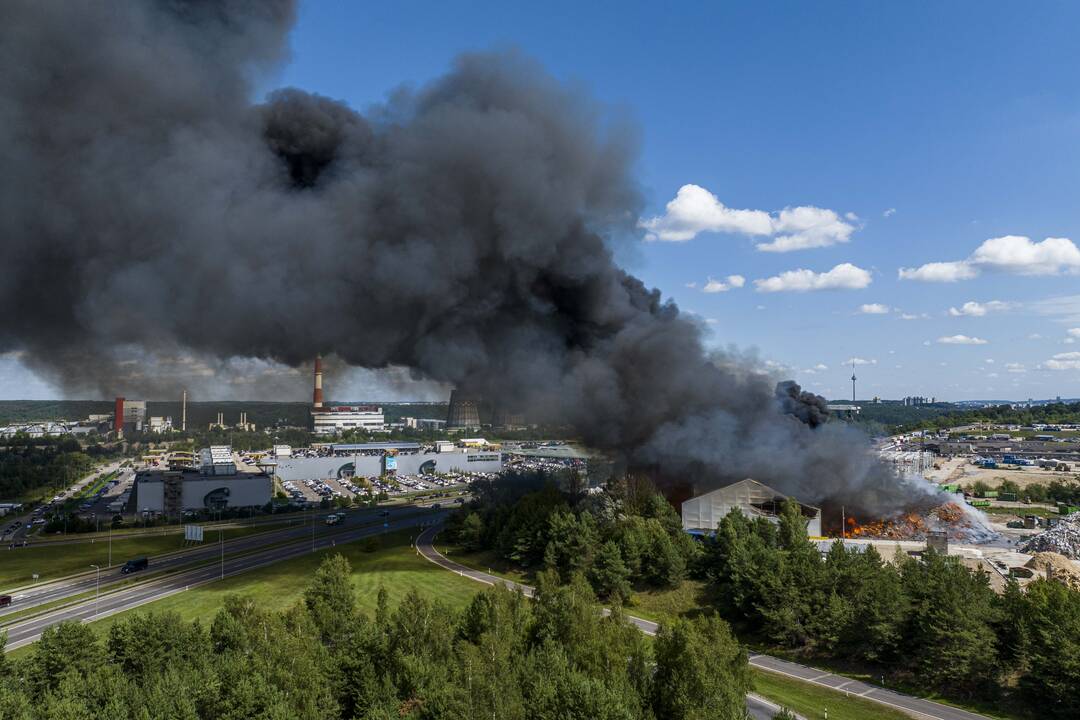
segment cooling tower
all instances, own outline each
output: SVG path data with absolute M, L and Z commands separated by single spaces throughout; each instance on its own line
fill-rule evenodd
M 447 420 L 447 428 L 480 428 L 479 403 L 477 399 L 462 396 L 457 390 L 452 390 L 450 398 Z

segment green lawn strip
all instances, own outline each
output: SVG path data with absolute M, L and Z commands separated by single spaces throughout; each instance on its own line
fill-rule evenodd
M 928 693 L 925 689 L 903 682 L 902 678 L 892 676 L 887 679 L 887 689 L 946 705 L 1000 720 L 1014 720 L 1031 716 L 1025 709 L 1012 703 L 1004 709 L 1000 703 L 961 702 L 953 698 L 943 697 L 935 693 Z M 783 648 L 754 644 L 753 650 L 789 661 L 804 664 L 823 671 L 874 685 L 880 685 L 880 676 L 860 667 L 858 663 L 835 659 L 813 657 L 809 658 L 792 652 Z
M 352 565 L 352 579 L 359 606 L 370 614 L 374 612 L 380 587 L 385 587 L 391 608 L 396 607 L 412 589 L 429 600 L 438 600 L 457 608 L 464 607 L 483 586 L 442 569 L 417 554 L 409 543 L 416 533 L 415 528 L 390 533 L 380 538 L 380 549 L 365 553 L 363 541 L 347 543 L 194 587 L 190 589 L 89 624 L 100 637 L 105 637 L 112 624 L 134 612 L 175 611 L 185 619 L 210 623 L 228 594 L 252 595 L 266 610 L 284 610 L 301 599 L 322 559 L 330 553 L 342 553 Z M 8 657 L 20 657 L 32 644 L 8 653 Z
M 1013 515 L 1021 518 L 1027 515 L 1034 515 L 1040 517 L 1054 517 L 1058 516 L 1058 510 L 1039 507 L 1011 507 L 991 506 L 980 509 L 989 514 L 1000 515 Z
M 0 550 L 0 588 L 13 588 L 34 582 L 32 576 L 35 572 L 39 575 L 38 582 L 60 579 L 69 575 L 91 571 L 91 564 L 99 564 L 103 569 L 107 567 L 109 552 L 109 544 L 107 539 L 93 543 L 82 543 L 50 546 L 40 545 L 14 550 Z M 159 555 L 193 547 L 178 534 L 169 534 L 118 539 L 114 538 L 112 544 L 112 561 L 113 569 L 134 557 Z M 223 530 L 224 538 L 228 540 L 251 535 L 268 529 L 264 527 L 245 527 Z M 217 540 L 217 532 L 207 535 L 207 543 Z
M 118 471 L 113 471 L 100 476 L 86 485 L 76 496 L 80 499 L 85 499 L 93 495 L 109 481 L 118 475 Z
M 471 568 L 483 571 L 510 581 L 528 585 L 535 585 L 535 574 L 521 569 L 503 559 L 493 550 L 467 551 L 455 544 L 440 542 L 438 536 L 432 546 L 449 559 Z
M 910 720 L 911 716 L 875 702 L 809 683 L 778 674 L 753 668 L 752 672 L 754 692 L 811 720 L 825 720 L 827 711 L 827 720 L 865 720 L 870 717 L 879 720 Z
M 239 519 L 217 523 L 190 523 L 202 525 L 206 534 L 214 532 L 220 527 L 225 529 L 248 528 L 255 528 L 252 532 L 262 529 L 276 529 L 290 525 L 310 524 L 310 514 L 302 516 L 285 516 L 271 520 L 257 521 L 253 524 L 248 520 Z M 163 525 L 149 528 L 137 526 L 113 529 L 112 535 L 114 542 L 119 538 L 176 535 L 183 533 L 183 525 Z M 33 542 L 39 546 L 55 543 L 86 542 L 108 540 L 110 533 L 106 530 L 98 532 L 40 535 L 35 537 Z

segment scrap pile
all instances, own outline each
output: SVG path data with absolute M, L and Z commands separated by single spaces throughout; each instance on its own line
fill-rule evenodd
M 1071 559 L 1080 559 L 1080 513 L 1074 513 L 1062 518 L 1056 525 L 1045 531 L 1034 536 L 1020 547 L 1021 552 L 1032 554 L 1040 552 L 1054 552 Z
M 983 520 L 978 512 L 953 502 L 947 502 L 924 513 L 912 512 L 893 517 L 862 523 L 852 517 L 847 518 L 847 536 L 895 540 L 924 540 L 930 531 L 945 531 L 950 539 L 972 542 L 986 541 L 996 536 Z

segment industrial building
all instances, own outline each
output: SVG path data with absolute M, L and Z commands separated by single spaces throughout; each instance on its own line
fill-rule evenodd
M 476 473 L 497 473 L 503 470 L 503 454 L 496 450 L 448 448 L 443 453 L 426 449 L 418 443 L 389 442 L 385 443 L 333 444 L 329 447 L 333 455 L 320 457 L 279 457 L 276 473 L 282 481 L 300 481 L 314 479 L 361 477 L 379 477 L 385 475 L 419 475 L 449 472 Z
M 123 397 L 116 397 L 114 407 L 114 428 L 118 435 L 126 431 L 132 431 L 141 432 L 146 424 L 147 414 L 146 400 L 128 400 Z
M 736 508 L 750 519 L 761 517 L 775 523 L 779 521 L 780 508 L 787 496 L 755 480 L 749 478 L 683 501 L 681 511 L 684 530 L 694 534 L 708 534 L 715 531 L 723 517 Z M 799 503 L 803 516 L 807 522 L 807 534 L 811 537 L 821 537 L 821 512 L 819 508 Z
M 242 507 L 260 507 L 270 502 L 273 489 L 273 478 L 265 472 L 246 472 L 237 469 L 230 447 L 215 446 L 200 450 L 196 468 L 177 467 L 164 470 L 147 470 L 138 472 L 135 481 L 137 510 L 170 515 L 184 511 L 213 510 Z
M 464 396 L 455 389 L 451 391 L 446 426 L 447 430 L 476 429 L 480 428 L 480 403 L 477 399 Z
M 346 406 L 324 406 L 322 367 L 321 356 L 316 356 L 314 368 L 314 382 L 312 402 L 312 414 L 313 432 L 317 435 L 334 435 L 352 430 L 380 431 L 385 429 L 385 417 L 382 408 L 374 405 Z

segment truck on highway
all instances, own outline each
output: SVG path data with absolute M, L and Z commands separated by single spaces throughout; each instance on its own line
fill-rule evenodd
M 344 518 L 344 513 L 335 513 L 327 516 L 326 519 L 326 525 L 330 526 L 340 524 Z
M 133 572 L 146 569 L 148 566 L 148 558 L 143 557 L 132 559 L 127 561 L 121 569 L 121 574 L 129 574 Z

